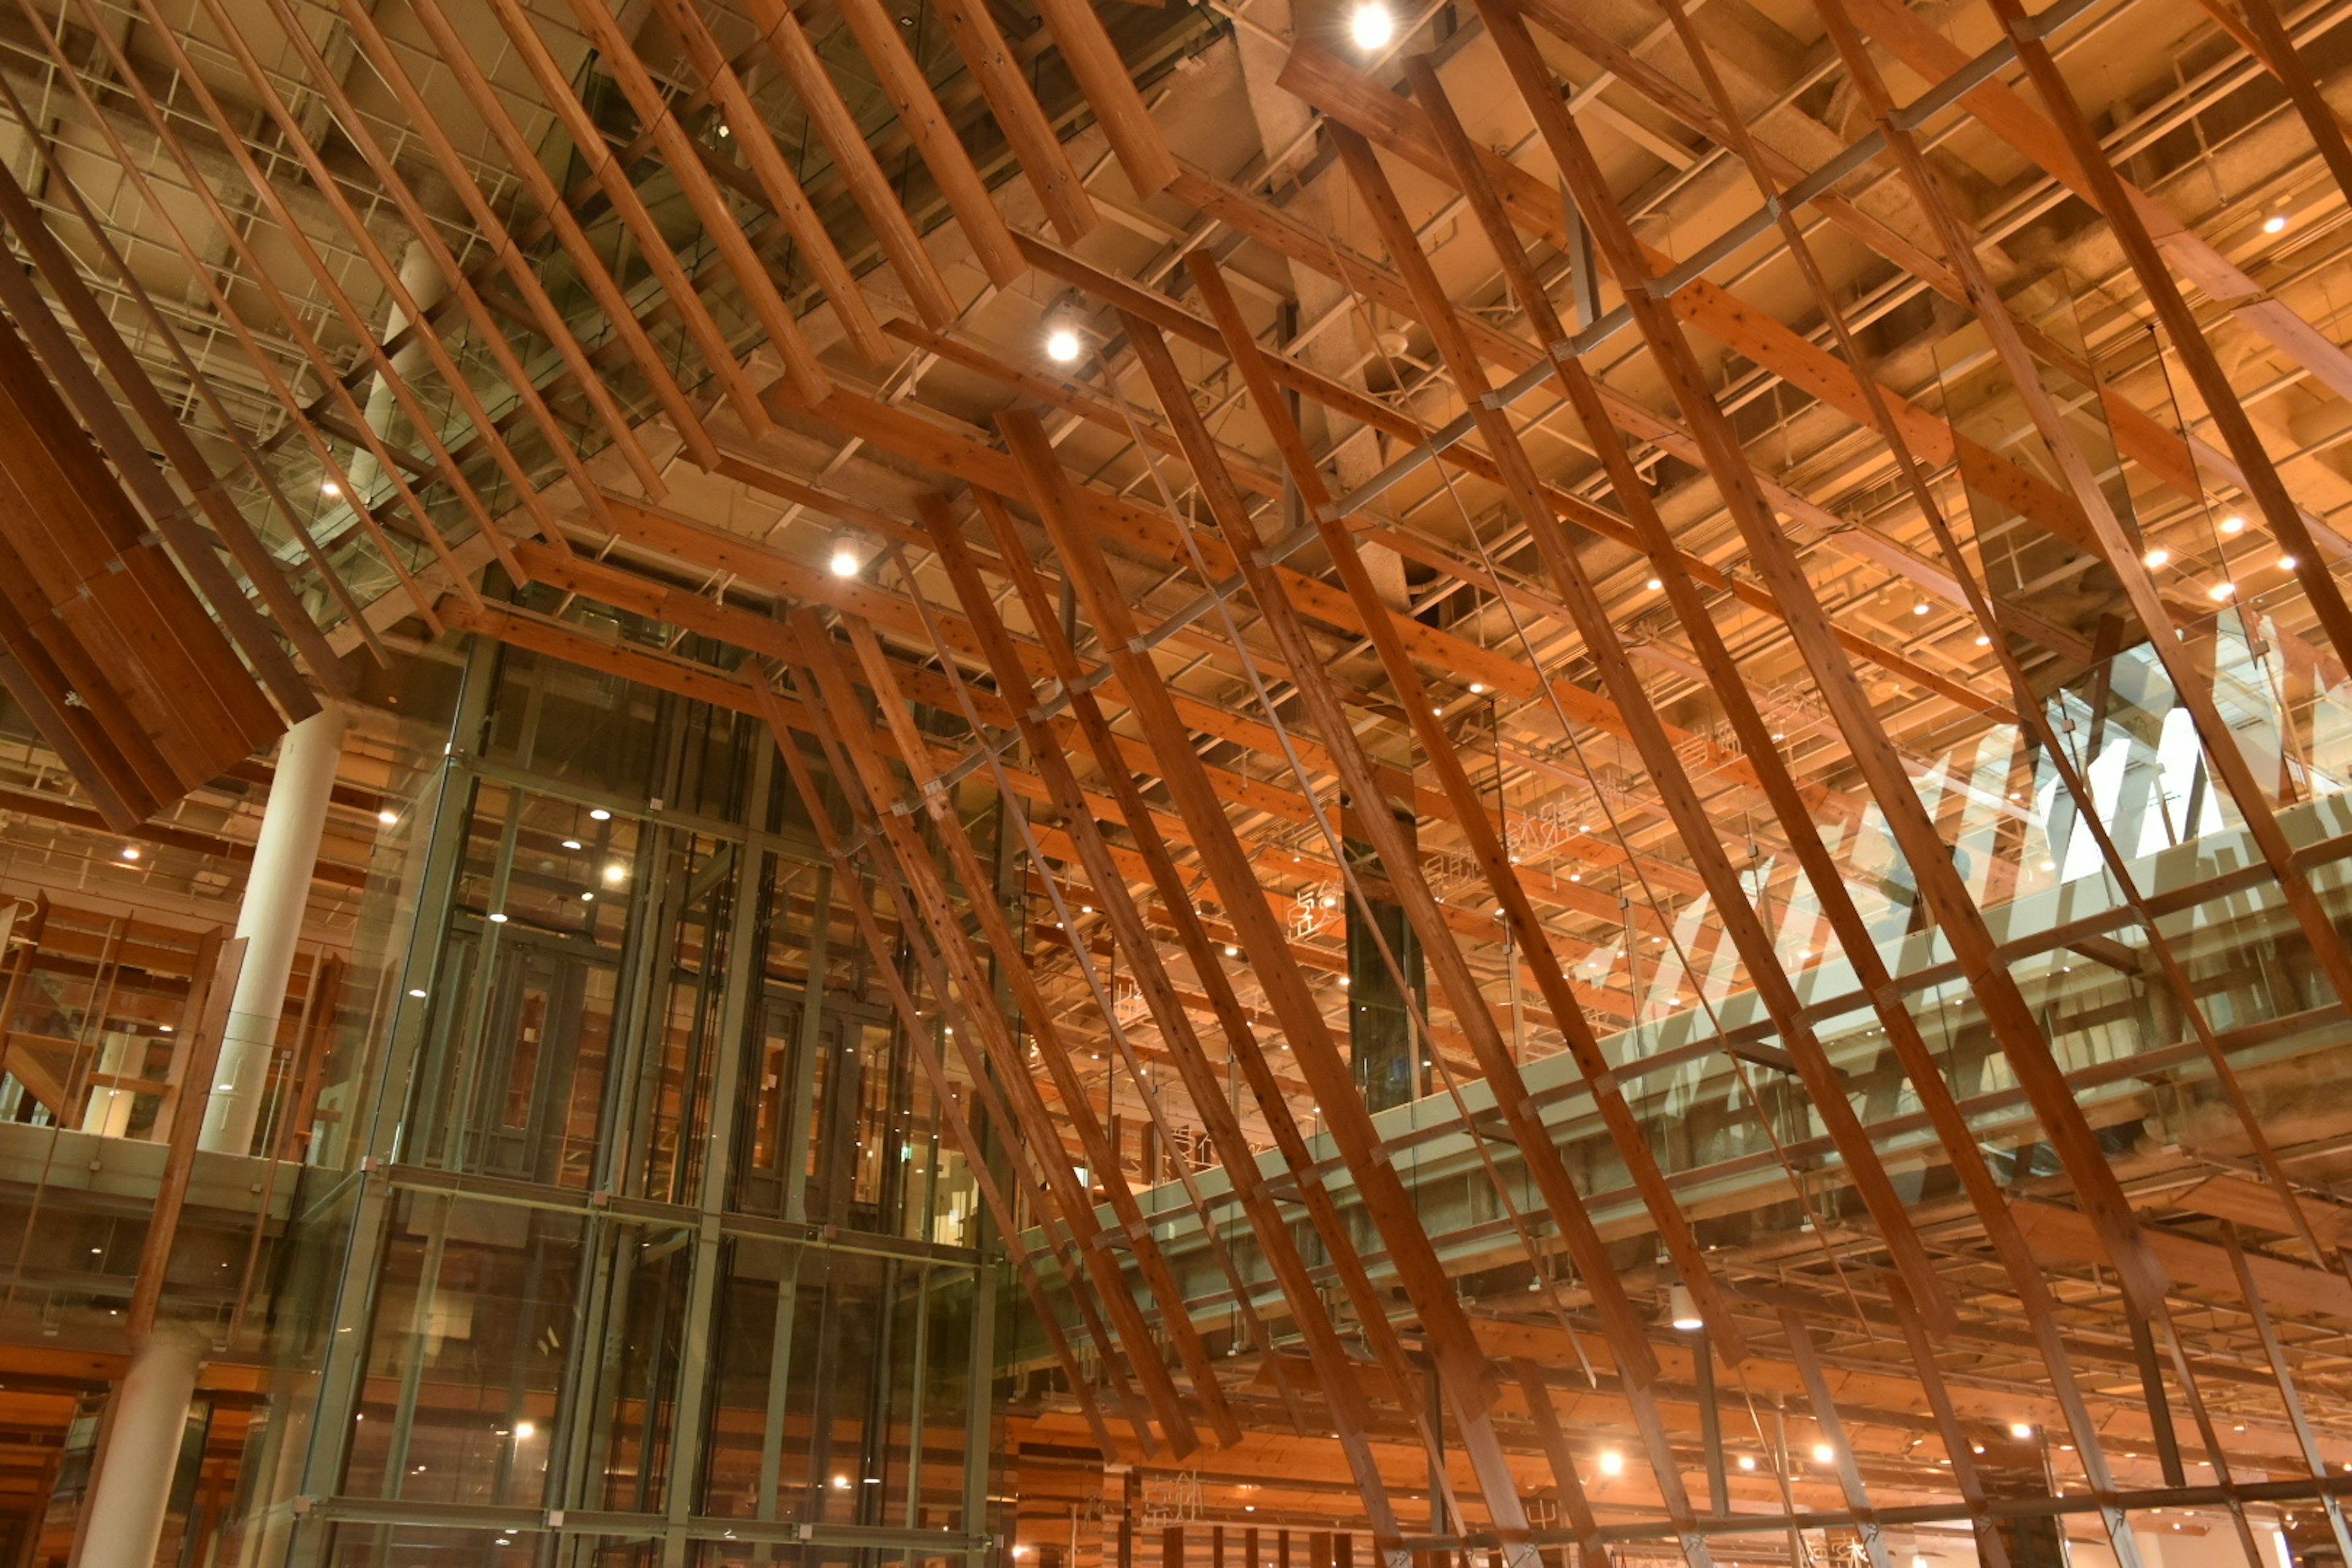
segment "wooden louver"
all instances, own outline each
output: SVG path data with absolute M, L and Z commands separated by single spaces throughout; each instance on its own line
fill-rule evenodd
M 125 830 L 270 742 L 288 724 L 166 553 L 14 327 L 0 321 L 0 677 L 112 826 Z

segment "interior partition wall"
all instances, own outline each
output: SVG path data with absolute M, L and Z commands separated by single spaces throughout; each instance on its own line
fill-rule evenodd
M 373 899 L 371 951 L 355 957 L 377 999 L 341 1040 L 273 1304 L 274 1379 L 265 1435 L 249 1449 L 239 1561 L 269 1564 L 914 1563 L 986 1551 L 1001 1270 L 964 1153 L 948 1142 L 933 1085 L 892 1013 L 762 724 L 485 641 L 471 646 L 441 705 L 449 720 L 404 821 L 407 849 Z

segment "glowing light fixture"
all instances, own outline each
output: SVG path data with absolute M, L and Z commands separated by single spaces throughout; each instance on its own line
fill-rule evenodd
M 2245 519 L 2239 515 L 2231 515 L 2223 519 L 2220 526 L 2221 532 L 2226 535 L 2233 535 L 2242 531 L 2246 525 Z
M 1674 1329 L 1686 1332 L 1698 1331 L 1704 1327 L 1704 1321 L 1699 1313 L 1692 1292 L 1686 1285 L 1677 1282 L 1669 1287 L 1669 1321 Z
M 2146 552 L 2142 557 L 2143 565 L 2151 569 L 2160 568 L 2171 562 L 2172 556 L 2170 550 L 2161 547 L 2155 547 Z
M 2208 597 L 2217 603 L 2227 603 L 2235 594 L 2235 584 L 2229 582 L 2222 582 L 2215 584 L 2208 590 Z
M 1044 345 L 1049 358 L 1058 363 L 1072 363 L 1079 358 L 1083 350 L 1083 342 L 1076 328 L 1066 321 L 1057 321 L 1049 328 Z
M 1816 1463 L 1825 1465 L 1833 1462 L 1836 1457 L 1834 1448 L 1825 1441 L 1812 1445 L 1811 1457 Z
M 1599 1455 L 1598 1463 L 1601 1474 L 1612 1477 L 1622 1475 L 1624 1469 L 1624 1458 L 1620 1451 L 1613 1449 L 1605 1449 Z
M 2262 226 L 2263 232 L 2269 235 L 2275 235 L 2284 231 L 2288 226 L 2289 220 L 2284 213 L 2274 213 L 2264 220 Z
M 1395 34 L 1395 20 L 1387 6 L 1373 0 L 1365 0 L 1351 11 L 1349 23 L 1350 38 L 1359 49 L 1370 51 L 1383 48 L 1393 40 Z
M 856 542 L 852 535 L 843 534 L 835 539 L 829 564 L 831 573 L 837 577 L 853 577 L 857 574 L 862 563 L 856 548 Z

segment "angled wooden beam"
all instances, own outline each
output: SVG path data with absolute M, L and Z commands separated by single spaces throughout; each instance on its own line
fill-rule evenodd
M 1077 527 L 1064 497 L 1066 482 L 1034 417 L 1014 412 L 1000 424 L 1087 612 L 1158 747 L 1170 760 L 1169 784 L 1188 821 L 1294 1051 L 1315 1088 L 1327 1126 L 1355 1179 L 1363 1205 L 1387 1243 L 1391 1263 L 1420 1316 L 1458 1424 L 1477 1457 L 1487 1507 L 1509 1550 L 1525 1551 L 1525 1516 L 1486 1424 L 1493 1398 L 1491 1368 L 1470 1334 L 1466 1317 L 1392 1166 L 1378 1156 L 1372 1124 L 1343 1058 L 1256 893 L 1253 877 L 1168 704 L 1158 670 L 1132 651 L 1134 626 L 1095 541 Z
M 833 716 L 857 713 L 859 704 L 830 637 L 803 611 L 791 618 L 802 643 L 802 663 L 823 699 L 807 709 L 813 721 L 848 757 L 876 809 L 875 819 L 894 851 L 900 873 L 916 890 L 935 942 L 968 996 L 988 994 L 987 972 L 957 920 L 945 885 L 905 817 L 892 808 L 899 793 L 864 725 L 835 724 Z M 1110 1255 L 1107 1235 L 1093 1222 L 1093 1205 L 1066 1159 L 1040 1155 L 1044 1173 L 1066 1220 L 1080 1232 L 1085 1261 L 1170 1447 L 1180 1458 L 1199 1447 L 1193 1423 L 1123 1270 Z M 1060 1056 L 1059 1069 L 1047 1062 L 1090 1166 L 1111 1191 L 1125 1184 L 1070 1070 L 1066 1047 L 1053 1031 L 1052 1015 L 1036 993 L 1024 958 L 1022 974 L 1013 977 L 1021 1016 L 1035 1036 L 1038 1057 Z M 981 1031 L 1016 1107 L 1025 1107 L 1034 1139 L 1043 1146 L 1051 1133 L 1043 1102 L 1008 1023 L 985 1005 L 969 1007 L 963 1015 Z M 1171 1337 L 1196 1339 L 1177 1293 L 1148 1231 L 1120 1213 L 1121 1226 L 1142 1273 L 1155 1288 Z M 1022 960 L 1022 949 L 984 896 L 971 901 L 992 952 Z M 967 887 L 986 888 L 987 879 L 951 843 L 949 849 Z M 1213 1375 L 1194 1392 L 1213 1412 L 1223 1408 Z
M 1009 287 L 1026 270 L 1009 228 L 926 79 L 879 0 L 839 0 L 839 10 L 885 93 L 890 98 L 913 145 L 929 170 L 987 276 L 998 288 Z M 774 28 L 776 17 L 785 12 L 785 0 L 750 0 L 752 16 L 765 28 Z
M 1100 222 L 1090 196 L 986 5 L 977 0 L 936 0 L 935 8 L 1019 162 L 1021 169 L 1063 243 L 1076 243 Z
M 1708 470 L 1719 486 L 1755 563 L 1790 613 L 1790 630 L 1916 880 L 1976 991 L 1980 1006 L 2087 1209 L 2094 1213 L 2126 1286 L 2148 1312 L 2161 1312 L 2164 1276 L 2144 1243 L 2116 1180 L 2016 981 L 2011 975 L 1843 651 L 1830 634 L 1829 619 L 1758 490 L 1744 453 L 1704 380 L 1676 314 L 1655 294 L 1645 258 L 1521 20 L 1496 0 L 1482 0 L 1481 9 L 1536 122 L 1679 405 L 1706 448 Z
M 436 57 L 505 154 L 505 166 L 514 173 L 654 394 L 693 461 L 707 469 L 718 455 L 701 418 L 567 202 L 541 163 L 539 150 L 524 135 L 462 37 L 438 5 L 419 5 L 415 13 L 433 41 Z M 340 13 L 368 48 L 369 57 L 418 123 L 419 133 L 452 184 L 487 204 L 465 160 L 433 118 L 432 111 L 361 0 L 340 0 Z M 518 285 L 529 299 L 533 289 L 544 292 L 528 258 L 509 237 L 509 247 L 533 281 Z M 648 490 L 658 499 L 664 487 L 655 486 Z
M 572 9 L 679 186 L 794 384 L 808 396 L 820 397 L 832 383 L 741 221 L 703 168 L 696 144 L 646 68 L 609 8 L 593 0 L 574 0 Z M 735 139 L 744 145 L 772 210 L 801 247 L 822 283 L 848 339 L 873 363 L 886 354 L 871 310 L 762 125 L 755 124 Z M 597 165 L 607 194 L 621 206 L 614 186 L 629 187 L 629 175 L 566 86 L 562 92 L 575 107 L 558 115 L 575 137 L 583 131 L 598 140 L 576 144 L 581 156 Z M 655 259 L 656 271 L 673 270 L 684 279 L 667 239 L 653 226 L 638 231 L 641 243 L 658 243 L 668 261 Z M 492 0 L 510 35 L 532 24 L 519 9 Z M 546 49 L 534 32 L 529 44 L 517 43 L 527 60 L 536 60 Z M 533 66 L 545 93 L 559 90 L 545 70 Z M 625 201 L 642 206 L 632 188 Z
M 1521 523 L 1538 544 L 1591 656 L 1629 725 L 1652 782 L 1714 899 L 1713 906 L 1844 1162 L 1845 1168 L 1916 1299 L 1926 1303 L 1930 1321 L 1948 1328 L 1953 1318 L 1951 1301 L 1826 1052 L 1803 1016 L 1802 1005 L 1751 899 L 1676 752 L 1598 592 L 1542 496 L 1531 463 L 1504 413 L 1487 405 L 1486 376 L 1465 336 L 1454 329 L 1440 284 L 1369 144 L 1344 129 L 1330 132 L 1388 250 L 1429 313 L 1444 321 L 1437 342 L 1458 390 L 1474 411 L 1490 450 L 1505 462 Z M 1484 222 L 1501 222 L 1502 214 L 1472 155 L 1472 143 L 1425 63 L 1412 79 L 1449 156 L 1478 189 L 1475 205 Z M 1717 1329 L 1717 1319 L 1729 1317 L 1720 1307 L 1702 1314 L 1736 1364 L 1740 1340 Z M 1630 485 L 1619 448 L 1610 475 L 1623 502 Z M 1570 395 L 1583 414 L 1597 412 L 1588 379 Z M 1541 295 L 1523 266 L 1517 279 L 1530 299 Z M 1690 1259 L 1677 1258 L 1695 1293 Z M 1614 432 L 1603 429 L 1599 446 L 1614 445 Z
M 617 159 L 612 148 L 526 11 L 514 0 L 488 0 L 489 5 L 570 142 L 630 234 L 737 415 L 754 434 L 766 431 L 770 423 L 748 374 Z M 724 261 L 797 380 L 815 388 L 828 384 L 787 314 L 766 297 L 774 291 L 731 215 L 712 206 L 707 189 L 695 197 L 698 214 L 722 251 Z M 692 159 L 661 106 L 638 110 L 661 137 L 673 167 Z M 419 14 L 443 12 L 442 0 L 418 0 Z M 682 168 L 677 170 L 682 186 L 694 195 Z
M 1034 1040 L 1037 1055 L 1060 1088 L 1067 1120 L 1100 1175 L 1113 1215 L 1125 1230 L 1139 1272 L 1161 1304 L 1160 1317 L 1213 1428 L 1224 1445 L 1239 1440 L 1239 1429 L 1175 1278 L 1135 1197 L 1119 1160 L 1078 1080 L 1072 1054 L 1037 984 L 1029 953 L 997 906 L 984 898 L 972 901 L 978 923 Z M 841 622 L 868 684 L 879 700 L 885 729 L 894 740 L 916 796 L 905 804 L 929 814 L 955 873 L 968 889 L 986 886 L 985 872 L 961 817 L 929 760 L 929 748 L 914 727 L 909 702 L 872 631 L 854 616 L 844 616 Z
M 953 320 L 958 306 L 857 123 L 802 26 L 780 0 L 751 0 L 751 10 L 767 47 L 832 156 L 843 182 L 872 227 L 877 243 L 919 315 L 933 326 Z M 687 0 L 664 0 L 663 8 L 675 31 L 700 33 L 706 41 L 709 31 L 699 9 Z M 697 49 L 715 49 L 715 42 L 697 41 Z
M 1175 160 L 1090 0 L 1039 0 L 1045 21 L 1130 184 L 1140 196 L 1150 196 L 1164 189 L 1175 176 Z
M 882 931 L 864 891 L 863 879 L 832 819 L 827 794 L 817 784 L 797 742 L 770 701 L 762 701 L 763 714 L 797 793 L 808 805 L 812 828 L 835 871 L 835 893 L 846 907 L 929 1082 L 943 1117 L 969 1164 L 1012 1268 L 1030 1300 L 1040 1329 L 1091 1429 L 1106 1453 L 1118 1447 L 1043 1284 L 1041 1270 L 1024 1240 L 1024 1226 L 1019 1207 L 1003 1192 L 989 1149 L 972 1125 L 961 1087 L 948 1074 L 932 1037 L 933 1017 L 926 1015 L 899 974 L 897 950 Z M 772 689 L 762 680 L 755 689 L 762 699 L 773 699 Z
M 868 300 L 746 89 L 708 37 L 689 28 L 679 35 L 690 58 L 698 58 L 711 82 L 721 118 L 721 138 L 742 151 L 753 182 L 777 222 L 757 237 L 754 252 L 794 250 L 804 259 L 827 301 L 832 304 L 848 343 L 870 368 L 883 365 L 890 354 Z M 688 143 L 699 167 L 723 172 L 731 180 L 740 180 L 733 164 L 707 142 L 688 136 Z

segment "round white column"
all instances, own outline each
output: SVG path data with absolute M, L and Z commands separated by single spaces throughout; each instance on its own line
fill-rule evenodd
M 331 704 L 287 731 L 280 748 L 235 934 L 247 942 L 205 1111 L 199 1147 L 206 1151 L 247 1154 L 259 1118 L 277 1034 L 348 720 L 342 710 Z
M 166 1519 L 172 1486 L 195 1384 L 202 1346 L 201 1335 L 184 1325 L 161 1324 L 136 1351 L 107 1417 L 103 1446 L 85 1507 L 87 1519 L 74 1560 L 77 1568 L 152 1568 Z

